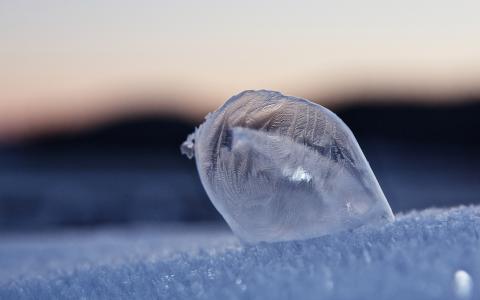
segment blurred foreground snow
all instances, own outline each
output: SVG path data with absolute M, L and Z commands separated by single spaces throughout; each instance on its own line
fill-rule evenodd
M 378 299 L 477 299 L 480 295 L 480 206 L 446 209 L 431 209 L 398 216 L 397 221 L 382 228 L 364 227 L 356 230 L 309 240 L 244 246 L 224 227 L 208 225 L 163 225 L 87 230 L 55 231 L 40 233 L 1 233 L 0 238 L 0 299 L 159 299 Z

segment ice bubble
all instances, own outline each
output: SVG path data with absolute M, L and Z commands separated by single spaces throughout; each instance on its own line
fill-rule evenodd
M 388 222 L 394 219 L 393 213 L 368 163 L 351 131 L 334 113 L 319 105 L 306 100 L 284 95 L 273 91 L 261 90 L 257 91 L 245 91 L 231 98 L 217 110 L 206 117 L 205 122 L 182 144 L 181 151 L 189 157 L 194 156 L 201 181 L 210 199 L 236 235 L 246 242 L 277 241 L 311 238 L 367 224 Z

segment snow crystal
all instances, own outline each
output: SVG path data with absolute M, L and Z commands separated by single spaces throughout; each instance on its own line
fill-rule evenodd
M 471 296 L 472 289 L 472 285 L 473 285 L 471 277 L 466 271 L 462 270 L 457 270 L 459 271 L 456 271 L 454 276 L 455 292 L 458 298 L 463 299 L 469 299 Z

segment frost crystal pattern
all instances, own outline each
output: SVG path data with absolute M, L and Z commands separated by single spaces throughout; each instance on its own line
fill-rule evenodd
M 391 209 L 367 161 L 350 129 L 331 111 L 307 100 L 282 95 L 278 92 L 262 90 L 258 91 L 246 91 L 229 99 L 222 107 L 207 116 L 205 122 L 182 144 L 181 151 L 190 158 L 194 156 L 202 183 L 211 201 L 235 233 L 245 242 L 278 241 L 311 238 L 372 223 L 388 222 L 394 219 Z

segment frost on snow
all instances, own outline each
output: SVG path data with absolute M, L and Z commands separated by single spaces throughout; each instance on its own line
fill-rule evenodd
M 0 299 L 243 299 L 410 299 L 480 299 L 480 206 L 448 209 L 433 209 L 398 216 L 395 222 L 382 226 L 364 226 L 354 230 L 307 240 L 259 244 L 248 246 L 240 244 L 227 230 L 202 225 L 146 228 L 86 230 L 29 234 L 25 233 L 5 233 L 0 236 Z
M 195 156 L 198 172 L 211 201 L 237 235 L 247 242 L 292 240 L 309 238 L 356 227 L 366 224 L 393 221 L 393 213 L 368 163 L 351 131 L 335 114 L 323 107 L 306 100 L 283 95 L 277 92 L 262 90 L 244 92 L 231 98 L 216 111 L 208 115 L 205 121 L 187 140 L 182 146 L 182 152 L 190 157 Z

